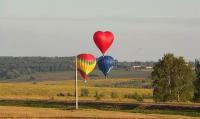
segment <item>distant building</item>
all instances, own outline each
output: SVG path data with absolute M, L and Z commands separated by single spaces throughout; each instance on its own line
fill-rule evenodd
M 151 66 L 146 66 L 146 69 L 153 69 L 153 67 Z
M 141 69 L 142 67 L 143 66 L 136 65 L 134 66 L 132 66 L 133 70 Z

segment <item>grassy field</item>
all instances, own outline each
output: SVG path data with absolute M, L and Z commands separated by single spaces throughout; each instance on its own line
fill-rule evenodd
M 0 98 L 3 99 L 38 99 L 59 100 L 70 100 L 74 99 L 74 87 L 75 83 L 74 80 L 45 81 L 43 80 L 44 81 L 31 82 L 33 81 L 25 82 L 6 82 L 0 83 Z M 97 92 L 103 95 L 101 100 L 112 100 L 119 101 L 128 100 L 123 97 L 128 94 L 133 94 L 137 93 L 137 94 L 145 97 L 150 96 L 152 96 L 152 90 L 150 89 L 130 88 L 123 88 L 103 87 L 101 85 L 105 86 L 103 85 L 107 84 L 111 85 L 114 83 L 131 81 L 136 79 L 111 79 L 113 80 L 106 79 L 102 79 L 100 80 L 91 80 L 86 83 L 83 82 L 85 81 L 80 80 L 78 81 L 79 89 L 79 95 L 81 95 L 81 89 L 88 89 L 89 91 L 89 95 L 87 96 L 80 96 L 80 100 L 89 99 L 94 100 L 96 92 Z M 115 93 L 117 94 L 117 98 L 113 98 L 111 97 L 111 93 Z M 59 96 L 60 93 L 64 94 L 66 96 Z M 96 87 L 97 83 L 99 87 Z
M 150 81 L 148 75 L 141 77 L 142 73 L 135 72 L 136 77 L 134 79 L 130 71 L 123 71 L 128 74 L 126 78 L 112 78 L 116 76 L 112 76 L 110 79 L 103 79 L 103 77 L 99 76 L 94 72 L 90 80 L 86 83 L 82 80 L 78 80 L 79 92 L 80 110 L 76 111 L 73 111 L 74 107 L 74 88 L 75 84 L 74 80 L 71 80 L 70 77 L 73 77 L 73 72 L 40 73 L 32 75 L 37 78 L 33 80 L 0 80 L 0 115 L 5 117 L 8 116 L 18 117 L 23 116 L 27 117 L 42 116 L 46 117 L 48 113 L 52 113 L 48 116 L 54 117 L 61 116 L 75 117 L 74 116 L 78 117 L 79 113 L 84 113 L 83 117 L 87 118 L 88 117 L 95 118 L 96 116 L 100 118 L 105 118 L 105 114 L 111 117 L 120 117 L 116 115 L 122 114 L 124 118 L 161 118 L 190 118 L 183 116 L 164 116 L 158 115 L 154 116 L 150 115 L 143 115 L 146 114 L 152 114 L 183 115 L 195 117 L 200 117 L 200 104 L 192 103 L 193 102 L 175 103 L 155 104 L 152 99 L 152 88 L 140 88 L 141 85 L 150 85 Z M 82 90 L 89 90 L 88 95 L 82 95 Z M 17 110 L 26 110 L 26 114 L 19 113 L 22 111 L 12 111 L 16 109 Z M 135 116 L 131 113 L 145 113 L 143 114 L 138 114 L 139 116 Z M 119 74 L 119 71 L 114 71 L 116 75 Z M 102 112 L 106 112 L 100 116 L 99 114 L 104 113 Z M 64 115 L 59 115 L 60 112 Z M 118 111 L 116 112 L 109 112 L 111 111 Z M 144 72 L 148 74 L 150 72 Z M 39 115 L 33 115 L 37 113 Z M 48 111 L 41 111 L 46 110 Z

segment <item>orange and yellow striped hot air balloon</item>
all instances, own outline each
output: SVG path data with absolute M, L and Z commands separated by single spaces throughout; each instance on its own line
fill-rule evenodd
M 93 55 L 89 54 L 81 54 L 77 56 L 77 65 L 78 71 L 79 71 L 82 78 L 86 81 L 87 79 L 87 75 L 93 71 L 96 65 L 96 59 Z

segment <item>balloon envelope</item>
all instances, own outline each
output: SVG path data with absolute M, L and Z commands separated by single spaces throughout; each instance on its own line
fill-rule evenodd
M 102 56 L 98 58 L 98 66 L 99 68 L 106 77 L 109 72 L 113 67 L 114 63 L 114 59 L 110 56 Z
M 96 65 L 96 59 L 93 55 L 89 54 L 81 54 L 77 56 L 77 66 L 79 73 L 80 71 L 81 77 L 85 80 L 87 80 L 87 75 L 93 71 Z
M 100 31 L 98 31 L 94 33 L 93 39 L 97 47 L 98 47 L 104 56 L 105 53 L 112 44 L 114 40 L 114 36 L 112 32 L 108 31 L 104 32 Z

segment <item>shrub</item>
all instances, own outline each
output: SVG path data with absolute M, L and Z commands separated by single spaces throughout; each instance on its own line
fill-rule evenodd
M 96 90 L 95 98 L 96 96 L 96 100 L 101 100 L 101 98 L 98 92 Z
M 54 96 L 49 96 L 49 100 L 54 100 Z
M 101 97 L 105 97 L 105 94 L 104 93 L 100 93 L 99 96 Z
M 116 92 L 112 92 L 111 95 L 112 98 L 118 98 L 119 96 Z
M 136 93 L 132 94 L 128 94 L 124 95 L 124 98 L 134 99 L 139 102 L 143 102 L 143 97 L 138 94 L 139 93 Z
M 69 92 L 68 91 L 67 96 L 73 96 L 73 94 Z
M 65 96 L 65 94 L 61 92 L 57 94 L 57 96 L 61 96 L 61 97 Z
M 144 94 L 141 96 L 145 99 L 152 99 L 153 97 L 153 95 L 149 94 Z
M 83 96 L 87 97 L 89 94 L 89 90 L 87 89 L 81 89 L 81 96 Z
M 143 102 L 143 97 L 138 95 L 135 99 L 139 102 Z
M 101 98 L 105 96 L 103 93 L 99 93 L 97 90 L 95 93 L 95 96 L 93 97 L 96 97 L 96 100 L 101 100 Z

